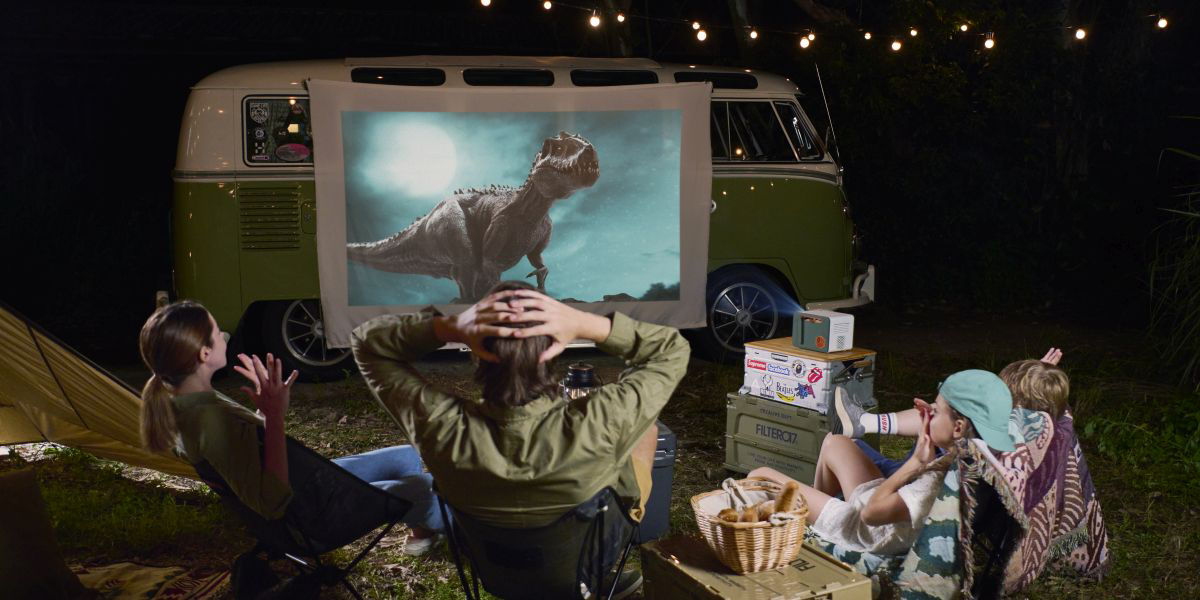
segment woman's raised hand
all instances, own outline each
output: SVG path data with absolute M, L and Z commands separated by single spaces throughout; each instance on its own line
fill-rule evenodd
M 912 456 L 913 459 L 918 461 L 922 464 L 926 464 L 932 461 L 936 458 L 936 447 L 932 440 L 930 430 L 930 425 L 932 418 L 932 410 L 920 410 L 921 416 L 921 431 L 918 437 Z
M 246 393 L 259 411 L 268 419 L 282 419 L 287 410 L 290 399 L 290 388 L 299 375 L 294 369 L 286 381 L 282 379 L 283 363 L 269 352 L 265 363 L 256 355 L 251 357 L 241 353 L 237 356 L 243 365 L 233 365 L 234 370 L 248 379 L 254 387 L 243 386 L 241 390 Z
M 612 325 L 608 318 L 578 310 L 534 290 L 516 290 L 514 294 L 515 298 L 510 298 L 508 304 L 515 313 L 506 318 L 512 322 L 542 322 L 529 328 L 511 330 L 514 337 L 525 338 L 544 335 L 553 338 L 553 343 L 539 358 L 539 362 L 544 362 L 560 354 L 568 344 L 577 339 L 584 339 L 600 343 L 607 338 Z

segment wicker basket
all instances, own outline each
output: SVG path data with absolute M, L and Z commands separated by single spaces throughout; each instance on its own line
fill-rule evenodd
M 716 490 L 692 496 L 691 502 L 699 530 L 720 561 L 738 573 L 751 573 L 783 566 L 795 560 L 799 553 L 805 529 L 808 510 L 807 504 L 802 495 L 797 494 L 796 507 L 791 513 L 797 517 L 779 525 L 773 525 L 768 522 L 750 523 L 732 523 L 719 519 L 716 514 L 703 510 L 700 505 L 705 499 L 717 496 L 729 497 L 725 490 Z M 782 485 L 764 479 L 748 478 L 737 482 L 746 493 L 766 499 L 775 499 L 782 490 Z

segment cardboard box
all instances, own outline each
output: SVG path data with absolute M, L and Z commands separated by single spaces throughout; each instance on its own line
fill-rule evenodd
M 770 449 L 815 463 L 825 435 L 829 430 L 829 416 L 797 406 L 785 404 L 748 395 L 730 393 L 727 397 L 727 420 L 726 435 L 740 441 L 756 442 L 758 447 Z
M 824 552 L 807 545 L 802 546 L 798 559 L 784 567 L 750 574 L 738 575 L 721 563 L 703 540 L 695 537 L 675 536 L 642 545 L 643 594 L 647 600 L 712 599 L 759 600 L 871 600 L 871 580 Z
M 854 315 L 819 309 L 797 311 L 793 317 L 792 343 L 796 348 L 825 353 L 845 351 L 853 347 Z
M 872 350 L 857 348 L 841 352 L 825 353 L 799 349 L 793 346 L 790 338 L 771 339 L 745 343 L 744 380 L 740 392 L 825 413 L 832 402 L 834 386 L 842 386 L 852 396 L 869 408 L 875 405 L 873 387 L 876 353 Z

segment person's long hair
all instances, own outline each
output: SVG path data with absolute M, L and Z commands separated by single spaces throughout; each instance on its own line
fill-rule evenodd
M 147 319 L 140 332 L 139 347 L 142 360 L 153 374 L 142 389 L 142 403 L 140 427 L 143 445 L 153 452 L 164 452 L 174 447 L 178 430 L 171 401 L 176 389 L 198 366 L 198 356 L 202 348 L 212 347 L 213 330 L 208 311 L 200 304 L 189 301 L 181 301 L 160 308 Z
M 521 406 L 543 394 L 553 392 L 557 383 L 553 376 L 554 361 L 539 362 L 540 355 L 554 343 L 550 336 L 536 336 L 528 338 L 486 338 L 483 343 L 484 348 L 496 355 L 498 362 L 479 360 L 474 377 L 475 381 L 483 386 L 483 399 L 490 404 L 503 407 L 514 407 Z M 498 284 L 490 290 L 488 294 L 509 290 L 536 289 L 530 284 L 520 281 L 506 281 Z M 508 327 L 520 328 L 540 325 L 540 322 L 504 324 Z

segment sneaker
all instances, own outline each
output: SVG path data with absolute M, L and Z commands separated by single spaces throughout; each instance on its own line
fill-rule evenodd
M 615 588 L 612 595 L 612 600 L 621 600 L 630 596 L 641 588 L 643 580 L 640 570 L 635 567 L 627 566 L 618 576 Z M 591 594 L 586 585 L 580 584 L 583 597 L 587 600 L 606 600 L 607 592 L 612 583 L 610 578 L 606 577 L 599 595 Z
M 863 438 L 866 429 L 862 426 L 860 417 L 866 411 L 851 399 L 847 398 L 844 388 L 835 386 L 834 409 L 830 423 L 831 433 L 845 435 L 852 438 Z
M 420 556 L 425 554 L 443 539 L 444 535 L 440 533 L 435 534 L 424 538 L 414 538 L 410 535 L 407 539 L 405 545 L 402 550 L 403 553 L 410 556 Z

